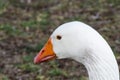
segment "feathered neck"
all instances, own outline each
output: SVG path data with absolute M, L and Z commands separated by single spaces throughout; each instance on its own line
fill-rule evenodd
M 86 55 L 86 56 L 83 60 L 82 62 L 85 66 L 88 72 L 89 78 L 89 80 L 119 80 L 119 72 L 117 63 L 113 54 L 103 55 L 99 56 L 101 55 L 97 55 L 93 54 L 95 55 Z M 81 62 L 81 60 L 76 60 L 79 61 Z
M 101 58 L 101 59 L 96 57 L 96 58 L 94 56 L 94 62 L 96 60 L 96 62 L 94 63 L 89 63 L 90 61 L 86 63 L 85 64 L 85 68 L 86 66 L 89 76 L 89 80 L 119 80 L 118 69 L 115 63 L 116 63 L 116 62 L 113 64 L 112 64 L 114 61 L 105 60 Z

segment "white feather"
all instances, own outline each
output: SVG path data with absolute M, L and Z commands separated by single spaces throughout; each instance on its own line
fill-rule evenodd
M 115 58 L 113 53 L 111 49 L 108 44 L 99 33 L 89 26 L 81 22 L 75 21 L 67 23 L 66 23 L 60 26 L 55 30 L 51 36 L 53 47 L 54 51 L 59 59 L 64 58 L 70 58 L 75 60 L 83 64 L 84 64 L 87 69 L 89 76 L 89 80 L 119 80 L 119 74 L 118 65 Z M 56 39 L 56 36 L 58 35 L 62 36 L 62 39 L 60 40 Z

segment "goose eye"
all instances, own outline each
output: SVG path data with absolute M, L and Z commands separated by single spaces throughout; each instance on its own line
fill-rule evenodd
M 59 40 L 63 39 L 62 38 L 62 36 L 58 35 L 55 37 Z

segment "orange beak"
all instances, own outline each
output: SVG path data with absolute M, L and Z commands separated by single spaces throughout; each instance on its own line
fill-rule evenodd
M 39 63 L 50 60 L 56 58 L 56 56 L 53 50 L 53 46 L 51 42 L 51 39 L 49 39 L 45 45 L 37 55 L 34 59 L 34 63 L 36 64 Z

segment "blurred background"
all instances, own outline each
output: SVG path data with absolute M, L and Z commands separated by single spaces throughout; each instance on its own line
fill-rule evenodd
M 76 20 L 81 21 L 91 26 L 99 32 L 107 41 L 110 45 L 115 54 L 116 57 L 119 64 L 120 64 L 120 0 L 0 0 L 0 80 L 86 80 L 87 78 L 87 72 L 83 65 L 76 62 L 75 61 L 66 59 L 67 60 L 55 60 L 37 65 L 34 64 L 33 61 L 34 56 L 37 54 L 49 37 L 52 32 L 60 25 L 66 22 L 72 21 Z

